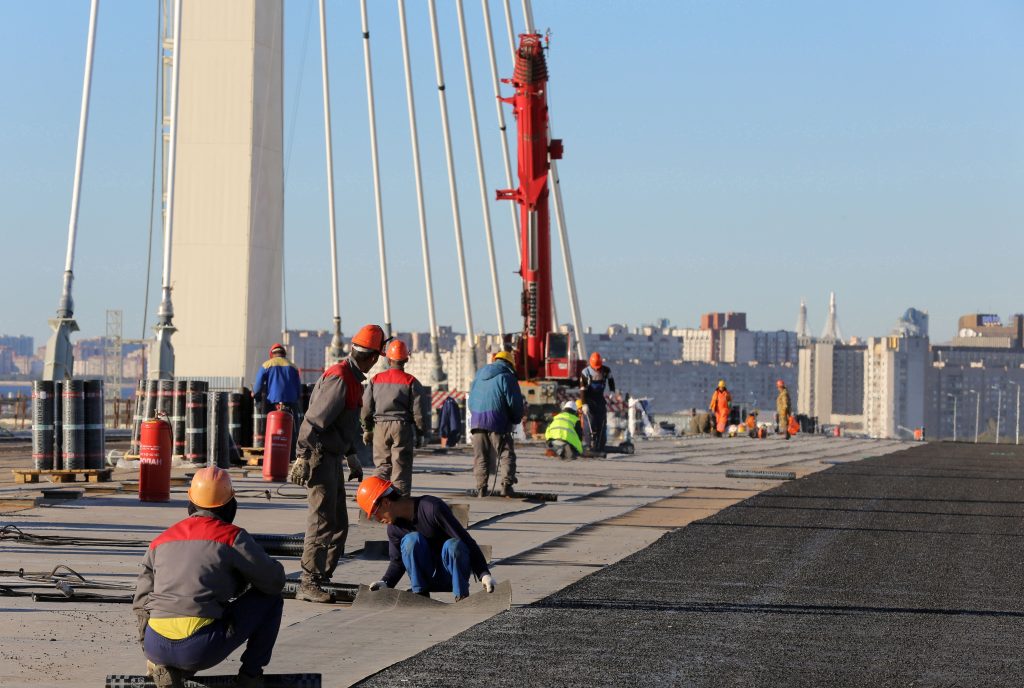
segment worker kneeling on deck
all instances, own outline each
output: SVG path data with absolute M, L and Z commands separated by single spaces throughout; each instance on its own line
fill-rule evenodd
M 184 678 L 221 662 L 237 648 L 246 643 L 236 686 L 262 686 L 263 668 L 269 663 L 281 621 L 285 576 L 282 564 L 268 556 L 245 530 L 232 524 L 237 507 L 229 474 L 223 469 L 208 466 L 196 472 L 189 490 L 188 517 L 167 529 L 152 541 L 142 563 L 143 569 L 137 582 L 133 608 L 139 622 L 139 635 L 154 683 L 161 688 L 182 686 Z
M 403 495 L 388 481 L 372 475 L 361 482 L 356 495 L 357 502 L 367 515 L 387 525 L 390 563 L 382 578 L 370 586 L 371 590 L 395 587 L 405 572 L 409 574 L 412 592 L 429 598 L 431 592 L 451 592 L 457 602 L 469 596 L 469 577 L 471 573 L 480 581 L 486 593 L 494 592 L 494 583 L 482 552 L 477 544 L 455 517 L 445 502 L 433 496 L 409 497 Z
M 550 449 L 563 460 L 574 460 L 583 452 L 581 439 L 582 427 L 579 415 L 578 402 L 568 401 L 562 407 L 562 412 L 556 415 L 548 426 L 545 432 L 545 439 Z

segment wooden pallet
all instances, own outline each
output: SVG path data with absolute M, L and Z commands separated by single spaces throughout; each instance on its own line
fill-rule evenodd
M 51 483 L 69 483 L 78 481 L 78 476 L 82 476 L 84 481 L 94 483 L 111 481 L 112 468 L 98 469 L 60 470 L 11 469 L 16 483 L 38 483 L 41 476 L 47 476 Z

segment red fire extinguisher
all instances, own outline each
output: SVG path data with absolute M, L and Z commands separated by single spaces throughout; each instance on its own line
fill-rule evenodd
M 291 413 L 285 409 L 283 404 L 278 404 L 276 410 L 272 411 L 267 415 L 263 462 L 263 479 L 267 481 L 286 482 L 291 454 L 291 445 L 293 429 L 293 419 Z
M 170 498 L 170 484 L 172 441 L 171 425 L 163 418 L 155 418 L 144 421 L 141 425 L 140 443 L 139 501 L 167 502 Z

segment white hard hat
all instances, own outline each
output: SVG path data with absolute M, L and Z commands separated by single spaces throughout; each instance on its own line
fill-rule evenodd
M 566 411 L 570 411 L 571 412 L 576 413 L 578 409 L 575 401 L 568 401 L 563 404 L 562 409 Z

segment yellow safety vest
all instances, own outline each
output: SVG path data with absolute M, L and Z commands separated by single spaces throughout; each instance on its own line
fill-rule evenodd
M 567 412 L 562 412 L 555 416 L 546 430 L 545 435 L 545 440 L 561 440 L 567 442 L 576 449 L 578 453 L 583 453 L 582 445 L 579 437 L 575 429 L 575 426 L 579 419 L 575 414 Z

